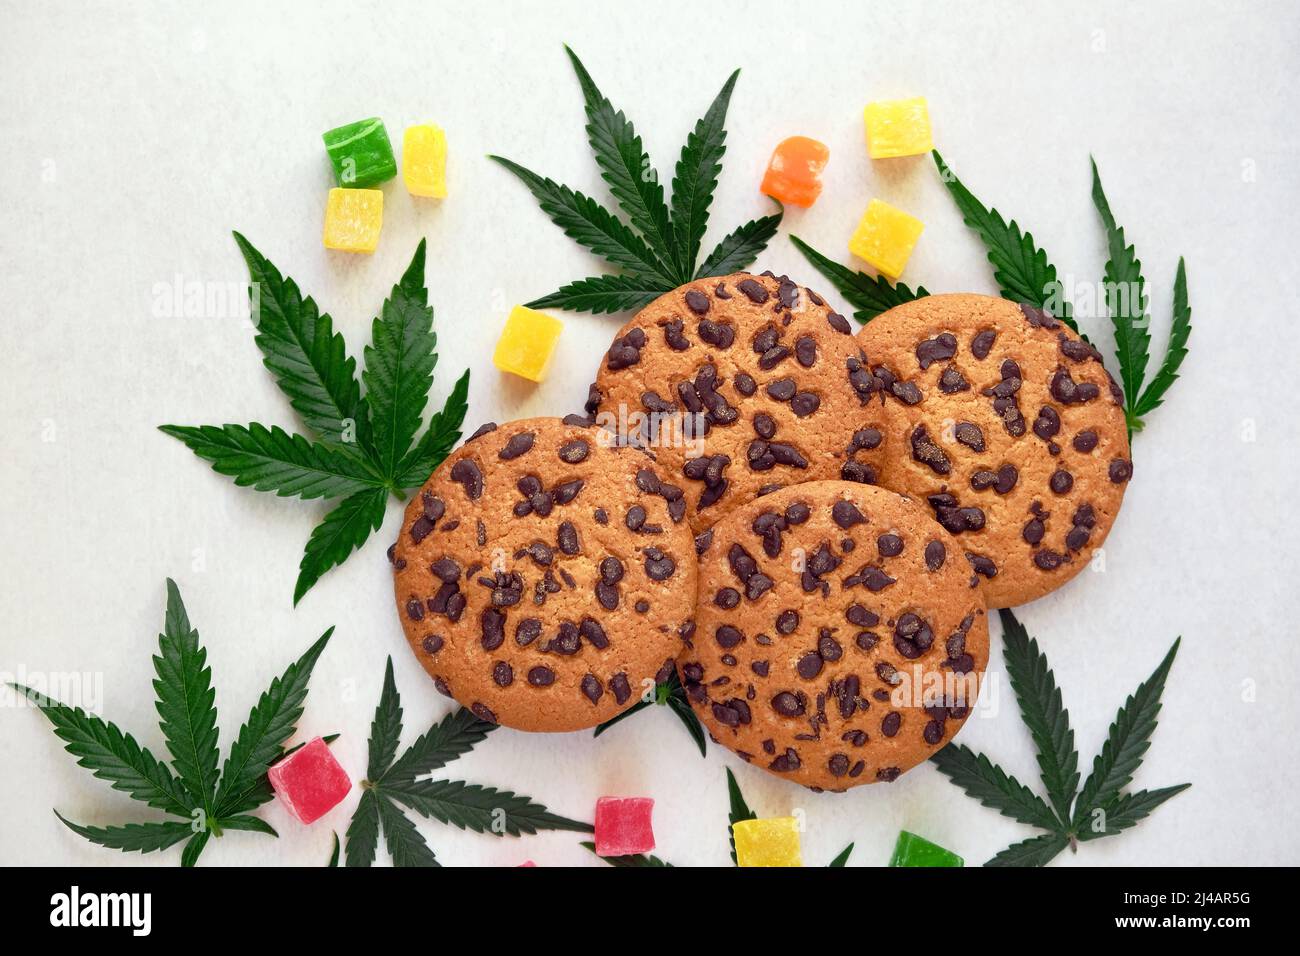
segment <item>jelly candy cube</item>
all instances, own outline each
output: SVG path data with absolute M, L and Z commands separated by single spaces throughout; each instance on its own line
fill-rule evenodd
M 964 863 L 963 859 L 950 851 L 906 830 L 900 832 L 892 855 L 888 865 L 892 867 L 962 867 Z
M 760 188 L 761 192 L 781 202 L 806 208 L 814 203 L 820 194 L 822 185 L 820 177 L 829 157 L 829 149 L 823 144 L 807 137 L 795 136 L 783 140 L 774 150 Z
M 329 193 L 324 228 L 323 241 L 326 248 L 350 252 L 373 253 L 376 249 L 382 225 L 383 193 L 377 190 L 332 188 Z
M 795 817 L 741 820 L 731 826 L 738 865 L 742 867 L 797 867 L 802 866 L 798 822 Z
M 897 279 L 901 274 L 924 227 L 921 221 L 903 211 L 872 198 L 849 243 L 850 252 L 864 260 L 890 279 Z
M 409 126 L 405 131 L 403 140 L 402 167 L 403 178 L 409 193 L 416 196 L 439 198 L 445 198 L 447 194 L 445 172 L 447 145 L 444 131 L 435 124 Z
M 605 857 L 645 853 L 656 848 L 651 819 L 654 801 L 650 798 L 600 797 L 597 802 L 595 814 L 595 851 L 597 855 Z
M 269 768 L 268 777 L 273 790 L 292 815 L 304 824 L 311 824 L 339 804 L 350 791 L 352 784 L 346 772 L 337 761 L 322 738 L 317 737 Z
M 512 309 L 495 349 L 494 360 L 495 367 L 535 382 L 541 382 L 546 376 L 563 324 L 549 315 L 520 305 Z
M 364 188 L 388 181 L 396 176 L 397 169 L 390 141 L 383 123 L 379 118 L 370 118 L 335 128 L 322 135 L 339 186 L 347 188 Z
M 926 100 L 922 96 L 910 99 L 869 103 L 863 111 L 870 158 L 875 159 L 909 156 L 929 152 L 933 147 L 931 128 Z

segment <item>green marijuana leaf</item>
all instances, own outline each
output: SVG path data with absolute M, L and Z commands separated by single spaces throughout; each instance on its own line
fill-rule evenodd
M 240 732 L 220 775 L 215 697 L 205 651 L 191 625 L 176 584 L 167 579 L 167 608 L 157 656 L 152 657 L 157 677 L 153 682 L 160 728 L 172 762 L 171 769 L 114 724 L 19 685 L 11 685 L 42 710 L 78 764 L 136 800 L 181 819 L 103 827 L 79 825 L 54 812 L 69 829 L 95 844 L 128 852 L 156 852 L 188 840 L 182 855 L 182 866 L 193 866 L 212 835 L 220 838 L 227 829 L 278 835 L 267 823 L 246 813 L 272 796 L 266 773 L 269 766 L 287 754 L 283 744 L 292 736 L 304 702 L 311 670 L 334 630 L 330 628 L 261 698 Z
M 1181 640 L 1176 640 L 1159 667 L 1122 706 L 1090 776 L 1079 791 L 1078 757 L 1068 717 L 1045 656 L 1010 610 L 1002 609 L 1004 659 L 1022 717 L 1037 748 L 1038 762 L 1051 806 L 988 759 L 959 744 L 950 744 L 931 757 L 937 769 L 979 802 L 1011 818 L 1047 832 L 1004 849 L 987 862 L 987 866 L 1044 866 L 1069 845 L 1119 833 L 1137 824 L 1163 802 L 1188 788 L 1190 784 L 1133 793 L 1125 791 L 1149 746 L 1160 708 L 1160 697 Z
M 550 813 L 545 806 L 524 795 L 460 781 L 433 781 L 424 776 L 465 754 L 497 726 L 480 720 L 463 708 L 439 721 L 400 756 L 396 756 L 402 732 L 402 707 L 390 656 L 369 739 L 368 779 L 362 782 L 363 793 L 346 832 L 346 866 L 367 867 L 373 864 L 381 831 L 395 866 L 440 866 L 433 851 L 401 807 L 409 808 L 422 816 L 474 832 L 516 836 L 547 830 L 592 831 L 591 825 Z
M 663 294 L 696 278 L 729 274 L 749 266 L 772 238 L 782 218 L 781 212 L 745 223 L 722 240 L 696 268 L 725 149 L 725 119 L 739 70 L 733 73 L 690 133 L 675 167 L 670 205 L 665 199 L 664 189 L 632 124 L 601 92 L 576 54 L 565 46 L 583 94 L 588 140 L 603 178 L 628 223 L 593 199 L 500 156 L 489 157 L 514 174 L 527 187 L 548 217 L 570 237 L 622 272 L 578 280 L 529 303 L 532 308 L 556 308 L 600 313 L 636 310 Z
M 1103 290 L 1115 337 L 1116 353 L 1125 400 L 1125 411 L 1130 435 L 1143 427 L 1142 417 L 1161 403 L 1163 395 L 1176 379 L 1178 370 L 1187 353 L 1186 345 L 1191 329 L 1184 262 L 1180 260 L 1175 280 L 1172 330 L 1164 361 L 1155 378 L 1144 393 L 1143 385 L 1149 360 L 1150 342 L 1148 304 L 1141 264 L 1132 245 L 1127 244 L 1122 227 L 1117 225 L 1102 186 L 1097 165 L 1092 160 L 1092 197 L 1106 234 L 1108 256 L 1104 272 Z
M 632 854 L 616 856 L 599 856 L 601 860 L 612 867 L 621 868 L 673 868 L 673 864 L 667 862 L 653 855 L 647 854 Z M 580 845 L 595 854 L 595 843 L 588 841 L 583 841 Z
M 743 821 L 757 819 L 757 814 L 751 810 L 745 800 L 734 775 L 730 768 L 726 769 L 729 800 L 728 829 L 730 853 L 733 864 L 738 864 L 734 836 L 734 827 L 736 823 Z
M 862 272 L 855 272 L 818 252 L 797 237 L 791 235 L 790 240 L 808 260 L 845 298 L 855 310 L 854 318 L 864 324 L 883 312 L 898 305 L 930 295 L 927 290 L 919 285 L 915 291 L 902 283 L 891 284 L 884 276 L 872 277 Z
M 643 698 L 631 707 L 595 728 L 593 736 L 599 737 L 616 724 L 638 712 L 656 704 L 666 706 L 681 722 L 699 750 L 702 756 L 706 756 L 707 736 L 686 696 L 675 670 L 672 670 L 664 682 L 656 683 L 654 696 L 649 699 Z
M 1045 252 L 1034 244 L 1032 235 L 1021 230 L 1013 219 L 1009 225 L 994 208 L 984 206 L 960 181 L 935 149 L 932 154 L 943 182 L 954 199 L 966 224 L 976 232 L 986 247 L 1002 296 L 1008 300 L 1046 310 L 1077 332 L 1070 305 L 1063 297 L 1055 266 L 1049 262 Z
M 431 416 L 425 433 L 416 441 L 433 381 L 436 339 L 425 280 L 425 242 L 421 241 L 409 266 L 372 323 L 372 342 L 364 350 L 366 369 L 358 381 L 355 360 L 347 355 L 344 340 L 324 313 L 239 233 L 234 236 L 248 265 L 258 347 L 266 365 L 314 438 L 259 424 L 211 426 L 160 425 L 160 430 L 185 443 L 194 453 L 240 485 L 286 497 L 339 499 L 308 539 L 294 589 L 295 605 L 328 570 L 342 563 L 382 526 L 390 493 L 401 501 L 405 490 L 420 486 L 457 443 L 467 409 L 468 370 L 457 382 L 443 409 Z

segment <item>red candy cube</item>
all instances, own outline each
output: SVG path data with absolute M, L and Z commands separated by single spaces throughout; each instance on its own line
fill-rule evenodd
M 351 790 L 352 782 L 321 737 L 317 737 L 268 769 L 268 778 L 275 793 L 294 817 L 304 824 L 311 824 L 339 804 Z
M 604 857 L 646 853 L 656 848 L 651 819 L 654 800 L 650 798 L 633 798 L 603 797 L 598 799 L 595 816 L 595 853 Z

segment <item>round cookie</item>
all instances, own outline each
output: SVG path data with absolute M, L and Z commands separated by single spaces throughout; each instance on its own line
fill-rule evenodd
M 948 743 L 970 713 L 988 657 L 988 626 L 982 589 L 973 582 L 956 540 L 935 524 L 915 500 L 882 488 L 840 481 L 820 481 L 790 487 L 741 506 L 703 535 L 695 632 L 677 660 L 681 680 L 696 712 L 718 742 L 776 775 L 815 789 L 840 790 L 866 783 L 892 780 Z
M 1117 515 L 1132 468 L 1121 392 L 1105 369 L 1097 350 L 1042 310 L 978 294 L 933 295 L 890 309 L 869 322 L 858 335 L 894 423 L 890 433 L 902 450 L 879 465 L 879 483 L 929 503 L 933 516 L 960 540 L 975 573 L 986 577 L 985 594 L 990 608 L 1015 606 L 1045 595 L 1077 574 L 1104 540 Z
M 683 492 L 659 480 L 655 463 L 640 449 L 611 446 L 609 436 L 580 419 L 532 418 L 499 426 L 487 424 L 444 461 L 408 506 L 397 543 L 391 551 L 399 616 L 411 649 L 442 691 L 486 720 L 530 731 L 568 731 L 599 725 L 632 705 L 666 664 L 669 668 L 689 627 L 696 591 L 696 565 L 689 525 L 669 515 L 669 504 Z
M 697 533 L 759 494 L 804 481 L 832 478 L 874 483 L 883 447 L 883 408 L 868 401 L 877 386 L 845 318 L 832 311 L 820 296 L 782 276 L 740 274 L 694 281 L 654 300 L 621 329 L 603 360 L 586 407 L 599 424 L 652 449 L 666 477 L 687 489 L 682 507 Z

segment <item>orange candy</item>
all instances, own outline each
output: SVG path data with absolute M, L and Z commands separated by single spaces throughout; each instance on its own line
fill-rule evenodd
M 822 143 L 804 136 L 795 136 L 783 140 L 774 150 L 760 188 L 763 193 L 783 203 L 803 207 L 810 207 L 820 195 L 822 185 L 820 176 L 829 158 L 829 148 Z

